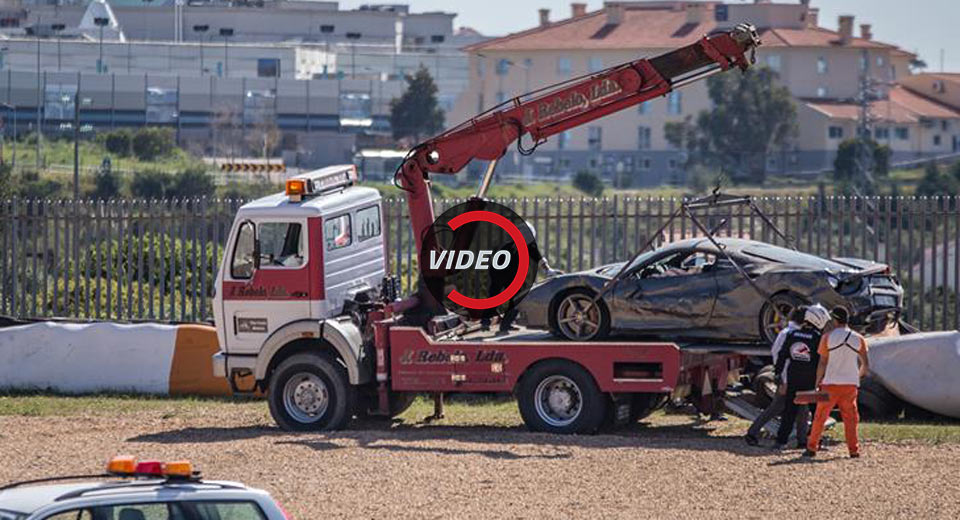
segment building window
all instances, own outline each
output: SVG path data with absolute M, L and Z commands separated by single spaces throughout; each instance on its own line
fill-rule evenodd
M 897 76 L 896 67 L 892 65 L 891 64 L 890 71 L 890 78 L 891 80 L 895 80 Z
M 651 168 L 651 159 L 648 157 L 642 157 L 639 161 L 639 169 L 642 170 L 650 170 Z
M 874 130 L 875 139 L 889 139 L 889 127 L 876 127 Z
M 598 151 L 602 150 L 602 132 L 603 128 L 599 126 L 589 126 L 588 129 L 588 148 L 594 151 Z
M 937 147 L 941 146 L 941 135 L 937 134 L 933 136 L 933 145 Z
M 828 89 L 825 87 L 821 86 L 817 88 L 816 93 L 817 97 L 822 97 L 820 98 L 826 97 L 828 93 Z
M 947 131 L 950 129 L 950 125 L 948 120 L 942 120 L 941 123 L 941 128 L 943 131 Z
M 885 59 L 883 55 L 878 55 L 876 58 L 876 65 L 879 67 L 883 67 L 885 64 Z
M 905 140 L 909 139 L 909 129 L 906 127 L 896 127 L 894 132 L 896 138 L 901 140 Z
M 766 63 L 769 68 L 775 71 L 779 72 L 781 69 L 781 56 L 778 54 L 769 54 L 766 58 Z
M 839 139 L 843 138 L 843 128 L 839 126 L 828 126 L 828 137 L 831 139 Z
M 434 43 L 442 43 L 446 40 L 444 35 L 432 35 L 431 38 L 431 42 Z
M 362 35 L 361 33 L 355 32 L 347 32 L 344 36 L 348 39 L 361 39 Z
M 334 32 L 335 30 L 335 26 L 333 25 L 320 25 L 320 32 L 325 34 L 329 34 Z
M 508 75 L 510 66 L 510 61 L 506 59 L 501 59 L 497 61 L 496 68 L 496 74 L 500 76 Z
M 862 71 L 866 71 L 869 63 L 868 58 L 865 54 L 861 54 L 859 61 L 860 70 Z
M 567 77 L 571 75 L 572 71 L 571 59 L 562 57 L 557 59 L 556 65 L 557 71 L 558 76 Z
M 280 59 L 276 58 L 262 58 L 257 60 L 257 71 L 258 77 L 280 77 Z
M 678 167 L 678 163 L 677 159 L 671 157 L 668 161 L 668 168 L 671 170 L 676 170 Z
M 648 113 L 649 111 L 649 102 L 643 102 L 638 105 L 638 114 L 640 115 L 644 115 Z
M 817 60 L 817 73 L 822 75 L 828 73 L 828 64 L 826 58 L 820 55 Z
M 594 73 L 603 70 L 603 63 L 601 58 L 595 57 L 591 57 L 588 61 L 588 73 Z
M 565 150 L 569 146 L 569 142 L 571 137 L 571 131 L 567 130 L 558 134 L 558 138 L 557 145 L 558 150 Z
M 638 149 L 643 150 L 647 150 L 651 148 L 651 128 L 647 126 L 638 126 Z
M 668 96 L 668 113 L 671 114 L 677 115 L 682 113 L 682 93 L 678 91 L 672 91 Z

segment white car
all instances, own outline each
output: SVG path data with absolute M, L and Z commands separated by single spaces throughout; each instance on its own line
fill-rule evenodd
M 16 483 L 0 487 L 0 520 L 289 520 L 288 516 L 267 492 L 247 487 L 235 482 L 202 480 L 188 462 L 137 462 L 131 457 L 118 457 L 111 460 L 106 474 L 81 477 L 57 477 Z M 85 481 L 67 483 L 57 482 L 80 479 Z

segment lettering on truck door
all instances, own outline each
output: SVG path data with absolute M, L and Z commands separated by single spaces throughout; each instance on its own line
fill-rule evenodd
M 223 291 L 224 318 L 226 323 L 226 340 L 231 351 L 257 353 L 268 336 L 290 321 L 310 316 L 310 295 L 317 292 L 312 286 L 309 271 L 309 234 L 306 218 L 257 218 L 244 221 L 238 227 L 227 253 L 231 255 L 229 267 L 224 274 Z

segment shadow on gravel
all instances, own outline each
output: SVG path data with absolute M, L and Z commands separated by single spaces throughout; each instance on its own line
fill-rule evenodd
M 366 421 L 354 424 L 352 429 L 344 431 L 291 433 L 272 426 L 187 428 L 140 435 L 127 439 L 128 442 L 171 444 L 232 442 L 264 437 L 277 437 L 276 445 L 296 444 L 320 451 L 355 447 L 388 451 L 429 452 L 447 455 L 477 454 L 498 459 L 547 458 L 568 458 L 571 454 L 523 454 L 508 450 L 472 449 L 461 445 L 467 443 L 559 448 L 572 447 L 593 449 L 628 448 L 653 449 L 682 449 L 696 451 L 720 451 L 747 457 L 765 457 L 773 454 L 769 448 L 747 446 L 740 436 L 726 436 L 712 435 L 711 423 L 693 420 L 673 425 L 654 425 L 641 423 L 599 435 L 559 435 L 531 432 L 520 426 L 428 425 L 381 421 Z M 406 444 L 424 441 L 447 441 L 459 443 L 457 447 L 428 447 Z M 347 445 L 334 441 L 348 441 Z
M 359 446 L 364 449 L 403 453 L 427 453 L 443 455 L 480 455 L 491 459 L 504 460 L 539 459 L 567 459 L 573 456 L 569 453 L 541 454 L 520 454 L 506 450 L 492 450 L 418 446 L 398 444 L 369 444 Z M 346 447 L 333 443 L 324 441 L 297 440 L 293 441 L 279 441 L 278 445 L 297 445 L 304 446 L 317 451 L 323 451 Z

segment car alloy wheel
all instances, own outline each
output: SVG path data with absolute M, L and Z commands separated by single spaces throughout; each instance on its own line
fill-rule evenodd
M 589 340 L 596 336 L 600 330 L 602 321 L 602 310 L 594 299 L 584 294 L 574 292 L 563 299 L 557 308 L 557 326 L 564 337 L 573 340 Z

